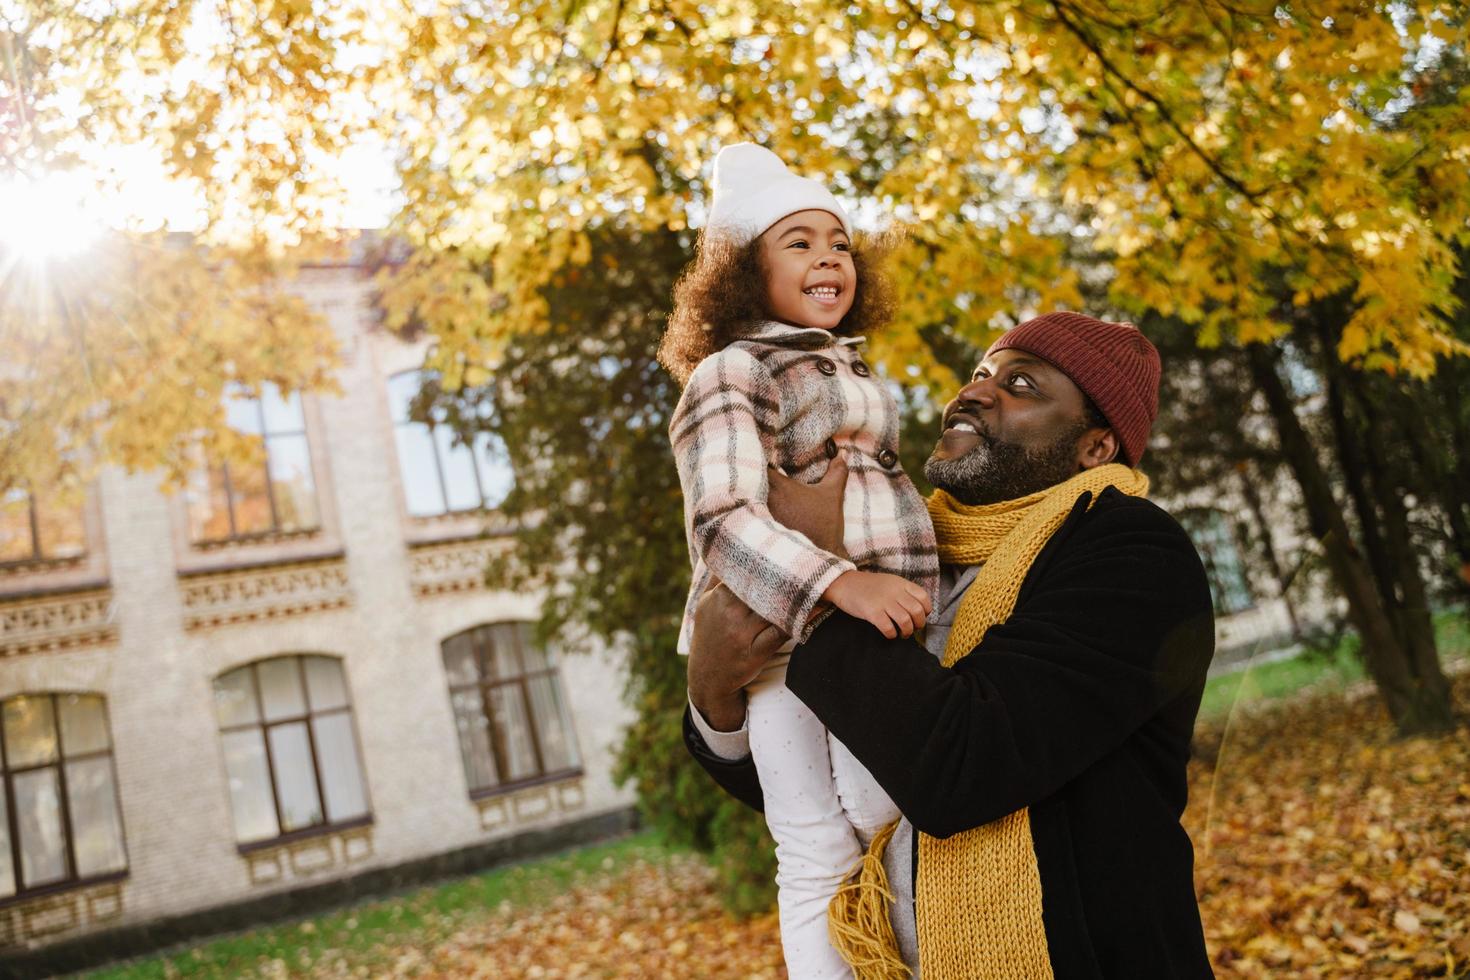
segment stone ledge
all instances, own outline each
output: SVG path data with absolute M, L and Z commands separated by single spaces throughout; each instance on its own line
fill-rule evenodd
M 298 546 L 305 542 L 321 541 L 323 534 L 321 527 L 313 527 L 288 531 L 270 531 L 211 540 L 190 542 L 190 548 L 194 553 L 203 554 L 226 552 L 243 552 L 249 549 L 275 545 L 285 545 Z
M 63 571 L 73 571 L 87 567 L 90 555 L 84 554 L 60 558 L 42 558 L 8 562 L 0 565 L 0 583 L 34 577 L 38 575 Z
M 41 977 L 82 970 L 126 958 L 137 957 L 213 935 L 305 916 L 411 887 L 550 854 L 629 833 L 638 826 L 636 811 L 630 806 L 559 825 L 508 836 L 450 852 L 298 888 L 150 922 L 98 932 L 34 950 L 6 951 L 3 976 L 20 978 Z

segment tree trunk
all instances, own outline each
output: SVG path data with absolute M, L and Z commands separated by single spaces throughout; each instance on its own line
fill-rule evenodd
M 1385 528 L 1390 559 L 1400 571 L 1399 582 L 1403 597 L 1401 603 L 1391 614 L 1409 662 L 1409 671 L 1417 682 L 1411 711 L 1415 717 L 1410 727 L 1416 731 L 1448 731 L 1454 724 L 1451 688 L 1440 662 L 1431 614 L 1419 564 L 1410 546 L 1407 514 L 1400 500 L 1388 494 L 1384 505 Z
M 1352 537 L 1316 450 L 1296 414 L 1292 398 L 1277 370 L 1278 352 L 1264 345 L 1250 345 L 1245 352 L 1254 378 L 1265 399 L 1277 429 L 1281 449 L 1301 489 L 1310 529 L 1324 549 L 1335 583 L 1348 604 L 1348 618 L 1359 634 L 1363 659 L 1401 736 L 1444 730 L 1452 716 L 1447 696 L 1437 699 L 1434 691 L 1426 686 L 1412 665 L 1410 654 L 1399 639 L 1376 582 Z
M 1271 525 L 1254 480 L 1243 470 L 1238 473 L 1238 483 L 1259 534 L 1258 538 L 1261 550 L 1274 579 L 1279 599 L 1283 602 L 1291 627 L 1292 640 L 1302 642 L 1304 634 L 1295 605 L 1290 596 L 1291 577 L 1287 574 L 1280 561 L 1270 534 Z
M 1357 541 L 1361 542 L 1366 553 L 1369 570 L 1386 610 L 1393 610 L 1400 601 L 1395 589 L 1395 582 L 1382 532 L 1380 517 L 1368 485 L 1368 467 L 1364 459 L 1359 435 L 1348 415 L 1344 373 L 1347 369 L 1337 358 L 1328 338 L 1323 337 L 1321 354 L 1322 372 L 1326 387 L 1326 407 L 1336 445 L 1336 456 L 1340 469 L 1344 488 L 1352 505 L 1358 524 Z
M 1360 375 L 1344 378 L 1346 394 L 1360 423 L 1356 430 L 1361 434 L 1361 461 L 1366 477 L 1364 489 L 1371 495 L 1381 520 L 1371 533 L 1377 534 L 1385 570 L 1380 590 L 1399 639 L 1407 655 L 1411 674 L 1418 680 L 1415 710 L 1422 718 L 1418 726 L 1424 730 L 1446 730 L 1453 725 L 1451 689 L 1440 662 L 1421 564 L 1413 549 L 1408 513 L 1403 501 L 1403 491 L 1382 451 L 1394 437 L 1385 424 L 1386 412 L 1376 411 Z
M 1470 376 L 1455 359 L 1449 358 L 1440 365 L 1434 377 L 1413 392 L 1402 396 L 1403 405 L 1396 414 L 1407 426 L 1406 442 L 1415 466 L 1421 475 L 1419 480 L 1433 497 L 1444 516 L 1453 559 L 1458 562 L 1458 576 L 1462 598 L 1470 599 L 1470 431 L 1461 415 L 1460 394 Z

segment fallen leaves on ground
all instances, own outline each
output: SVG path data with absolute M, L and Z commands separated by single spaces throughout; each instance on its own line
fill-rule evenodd
M 1470 974 L 1470 733 L 1464 726 L 1444 737 L 1397 740 L 1372 687 L 1362 684 L 1343 695 L 1296 698 L 1196 732 L 1197 758 L 1190 766 L 1191 802 L 1185 819 L 1196 849 L 1196 880 L 1210 955 L 1219 977 L 1464 977 Z M 1456 678 L 1456 704 L 1470 705 L 1470 672 Z
M 1198 732 L 1199 758 L 1190 764 L 1191 803 L 1185 819 L 1196 846 L 1198 888 L 1211 957 L 1219 977 L 1461 977 L 1470 972 L 1470 730 L 1432 739 L 1398 740 L 1370 685 L 1269 703 Z M 453 977 L 784 977 L 774 917 L 739 924 L 722 914 L 708 873 L 694 858 L 680 857 L 660 866 L 641 862 L 617 877 L 573 890 L 536 914 L 508 912 L 462 932 L 412 965 L 417 975 Z M 1457 678 L 1456 703 L 1470 705 L 1470 672 Z
M 1184 819 L 1196 849 L 1196 880 L 1210 957 L 1220 978 L 1470 977 L 1470 729 L 1431 739 L 1397 740 L 1372 687 L 1361 685 L 1344 692 L 1309 694 L 1240 709 L 1228 722 L 1200 726 L 1190 773 L 1191 802 Z M 480 978 L 784 978 L 775 915 L 740 922 L 722 912 L 712 874 L 695 855 L 663 854 L 604 866 L 553 897 L 468 911 L 420 943 L 386 940 L 365 951 L 329 950 L 312 961 L 273 959 L 258 965 L 264 976 Z M 1456 704 L 1470 706 L 1470 670 L 1456 678 Z
M 468 978 L 679 978 L 785 978 L 775 914 L 738 922 L 723 912 L 715 892 L 712 873 L 697 856 L 675 855 L 655 863 L 639 860 L 619 872 L 576 887 L 534 911 L 506 905 L 429 949 L 407 947 L 382 952 L 395 976 Z

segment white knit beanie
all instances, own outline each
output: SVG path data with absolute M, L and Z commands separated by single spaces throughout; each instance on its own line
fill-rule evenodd
M 741 143 L 723 147 L 716 157 L 713 178 L 713 201 L 705 233 L 719 232 L 728 235 L 741 245 L 753 241 L 781 219 L 796 212 L 815 209 L 830 212 L 839 220 L 850 237 L 853 229 L 846 213 L 829 190 L 817 181 L 795 176 L 772 151 L 752 143 Z

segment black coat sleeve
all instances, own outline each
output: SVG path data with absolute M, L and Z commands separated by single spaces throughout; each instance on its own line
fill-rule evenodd
M 753 760 L 748 756 L 739 760 L 727 760 L 715 754 L 708 746 L 692 722 L 690 706 L 686 705 L 683 721 L 683 735 L 686 747 L 692 756 L 721 787 L 737 799 L 754 809 L 763 812 L 763 794 Z
M 1095 508 L 1053 539 L 1028 577 L 1011 618 L 992 628 L 972 653 L 948 670 L 913 640 L 886 640 L 871 624 L 837 613 L 793 653 L 787 684 L 867 767 L 917 829 L 939 838 L 978 826 L 1050 796 L 1161 713 L 1172 700 L 1198 696 L 1213 648 L 1213 619 L 1207 582 L 1198 555 L 1177 522 L 1146 501 L 1106 493 Z

